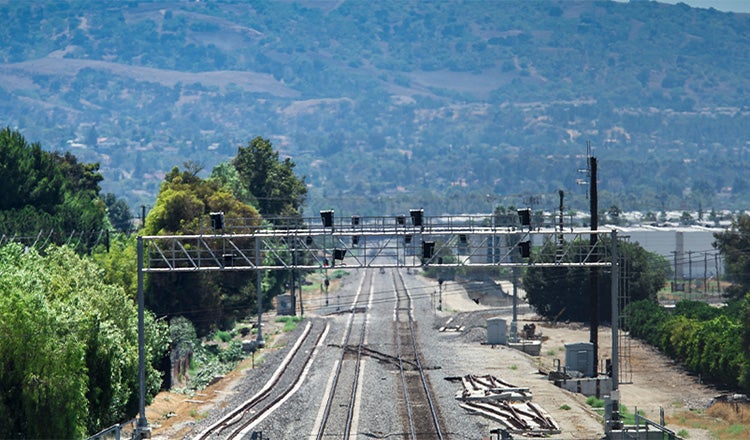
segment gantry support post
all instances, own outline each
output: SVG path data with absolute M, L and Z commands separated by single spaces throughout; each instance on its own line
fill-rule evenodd
M 145 395 L 146 391 L 145 382 L 145 330 L 144 315 L 145 311 L 143 262 L 144 262 L 143 251 L 143 240 L 141 236 L 137 236 L 137 289 L 138 311 L 138 349 L 139 371 L 139 416 L 137 421 L 137 425 L 133 433 L 133 439 L 139 439 L 150 438 L 151 430 L 146 417 L 145 408 Z
M 612 350 L 611 355 L 611 373 L 612 389 L 610 397 L 612 408 L 610 420 L 605 421 L 605 431 L 609 432 L 615 429 L 621 429 L 622 425 L 619 413 L 619 345 L 619 285 L 619 261 L 617 237 L 617 231 L 612 229 L 611 236 L 611 256 L 612 260 L 611 271 L 611 343 Z

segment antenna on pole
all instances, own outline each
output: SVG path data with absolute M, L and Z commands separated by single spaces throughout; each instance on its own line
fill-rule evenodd
M 586 168 L 576 170 L 580 173 L 585 177 L 576 179 L 576 185 L 588 185 L 591 177 L 591 148 L 590 141 L 587 141 L 586 148 L 587 146 L 586 157 Z M 586 192 L 586 198 L 589 199 L 589 192 Z

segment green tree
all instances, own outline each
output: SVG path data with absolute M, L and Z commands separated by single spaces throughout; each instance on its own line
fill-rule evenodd
M 248 189 L 254 199 L 251 203 L 257 207 L 261 215 L 273 221 L 275 217 L 301 217 L 307 189 L 303 178 L 298 178 L 294 173 L 295 164 L 289 157 L 280 162 L 278 152 L 273 150 L 271 142 L 267 139 L 257 137 L 248 143 L 247 147 L 240 147 L 237 154 L 232 163 L 236 169 L 243 186 Z
M 200 334 L 205 335 L 214 327 L 226 328 L 256 308 L 255 275 L 247 270 L 234 272 L 166 273 L 153 274 L 148 277 L 146 300 L 149 307 L 157 313 L 172 316 L 183 316 L 191 320 Z M 208 230 L 210 212 L 223 211 L 226 219 L 237 218 L 250 219 L 251 224 L 260 225 L 261 219 L 256 209 L 238 200 L 216 179 L 204 180 L 197 176 L 197 170 L 194 166 L 182 171 L 176 166 L 165 178 L 153 209 L 148 213 L 143 235 L 168 235 L 199 234 Z M 275 292 L 265 291 L 267 296 Z
M 20 133 L 4 128 L 0 133 L 0 180 L 3 184 L 3 189 L 0 193 L 0 211 L 19 210 L 30 204 L 40 211 L 54 212 L 55 208 L 63 202 L 63 188 L 64 178 L 53 156 L 42 150 L 41 146 L 37 143 L 29 145 Z
M 732 221 L 731 227 L 723 232 L 714 233 L 715 240 L 713 244 L 720 252 L 724 256 L 725 268 L 727 275 L 733 284 L 724 291 L 727 297 L 736 299 L 743 298 L 750 290 L 750 253 L 747 252 L 750 247 L 750 215 L 744 214 Z
M 744 361 L 739 378 L 740 385 L 746 390 L 750 390 L 750 295 L 746 295 L 741 304 L 739 319 L 742 325 L 741 333 L 741 351 L 744 355 Z
M 202 228 L 207 225 L 208 215 L 212 212 L 224 211 L 226 217 L 254 219 L 260 224 L 260 217 L 256 209 L 236 199 L 229 190 L 218 180 L 209 179 L 205 180 L 198 177 L 195 170 L 180 171 L 179 167 L 174 167 L 166 176 L 154 206 L 147 216 L 143 235 L 183 234 L 200 233 Z
M 54 154 L 43 151 L 38 143 L 29 145 L 21 135 L 6 128 L 0 131 L 0 179 L 5 187 L 0 196 L 0 232 L 11 235 L 35 235 L 41 231 L 55 229 L 59 234 L 54 238 L 69 237 L 74 230 L 80 239 L 78 251 L 89 252 L 99 238 L 98 233 L 108 225 L 105 203 L 99 197 L 99 183 L 102 179 L 98 164 L 81 163 L 71 154 Z
M 122 233 L 115 233 L 110 238 L 110 245 L 108 251 L 104 246 L 100 246 L 92 253 L 92 257 L 103 271 L 103 281 L 108 284 L 119 286 L 123 288 L 128 296 L 134 300 L 136 299 L 137 291 L 137 257 L 136 238 L 134 235 L 128 236 Z
M 254 200 L 254 198 L 249 188 L 245 187 L 242 183 L 238 172 L 231 161 L 218 164 L 211 172 L 210 178 L 218 181 L 225 187 L 230 190 L 237 199 L 245 203 L 252 204 Z
M 108 193 L 102 197 L 106 207 L 110 224 L 117 230 L 123 232 L 129 232 L 132 228 L 132 215 L 127 203 L 123 200 L 118 198 L 112 193 Z
M 615 205 L 611 205 L 607 212 L 610 222 L 615 225 L 620 225 L 621 223 L 621 219 L 622 211 L 619 206 Z
M 730 387 L 740 387 L 745 391 L 749 390 L 750 365 L 748 358 L 748 307 L 747 300 L 717 309 L 702 303 L 687 301 L 680 302 L 672 314 L 660 305 L 650 300 L 641 300 L 628 305 L 625 312 L 627 328 L 632 336 L 646 341 L 671 357 L 680 361 L 692 372 L 701 374 L 705 379 Z
M 137 314 L 135 304 L 121 288 L 104 282 L 100 269 L 86 257 L 77 256 L 70 248 L 48 248 L 45 257 L 32 250 L 26 251 L 17 243 L 0 247 L 0 378 L 0 430 L 1 438 L 79 438 L 132 416 L 137 412 L 138 388 Z M 166 349 L 166 326 L 147 314 L 147 361 L 148 393 L 152 396 L 158 391 L 161 379 L 152 365 Z
M 529 303 L 544 317 L 578 321 L 589 321 L 590 286 L 589 277 L 590 269 L 582 267 L 532 267 L 526 269 L 523 279 L 523 283 Z M 664 286 L 670 269 L 668 261 L 659 255 L 647 251 L 638 244 L 620 240 L 618 244 L 619 254 L 627 261 L 630 297 L 634 301 L 645 299 L 656 301 L 658 290 Z M 605 321 L 611 319 L 611 278 L 609 274 L 602 271 L 598 277 L 600 298 L 599 317 Z M 575 243 L 564 243 L 568 248 L 565 255 L 577 255 L 574 250 Z M 546 249 L 541 255 L 556 255 L 552 249 Z M 550 241 L 544 244 L 545 247 L 553 247 L 559 244 Z M 609 239 L 599 240 L 603 246 L 609 246 Z M 570 258 L 567 262 L 577 262 Z

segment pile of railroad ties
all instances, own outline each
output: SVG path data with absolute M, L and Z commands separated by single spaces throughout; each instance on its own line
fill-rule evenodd
M 445 380 L 462 383 L 463 389 L 457 392 L 455 396 L 461 407 L 472 413 L 476 413 L 501 423 L 506 432 L 527 436 L 545 436 L 561 433 L 559 426 L 541 406 L 531 402 L 532 394 L 529 388 L 520 388 L 506 382 L 491 375 L 466 375 L 462 377 L 449 377 Z

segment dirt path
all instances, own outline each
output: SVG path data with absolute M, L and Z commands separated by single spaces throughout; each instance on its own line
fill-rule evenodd
M 621 402 L 630 412 L 636 408 L 648 418 L 658 422 L 660 418 L 660 408 L 663 408 L 668 428 L 676 432 L 682 431 L 691 440 L 709 440 L 717 437 L 711 436 L 707 428 L 716 430 L 718 426 L 729 423 L 706 409 L 710 401 L 722 391 L 700 383 L 698 378 L 687 373 L 685 369 L 651 347 L 635 339 L 630 339 L 625 348 L 629 348 L 632 371 L 621 371 L 620 379 L 630 383 L 620 384 Z M 554 369 L 554 360 L 559 358 L 563 365 L 565 361 L 565 343 L 589 342 L 589 327 L 578 323 L 560 324 L 556 325 L 542 321 L 535 314 L 519 315 L 518 329 L 522 328 L 525 323 L 534 323 L 543 336 L 541 353 L 537 361 L 541 369 L 550 370 Z M 444 300 L 447 307 L 455 312 L 475 311 L 490 307 L 477 304 L 465 295 L 454 294 L 445 296 Z M 603 359 L 611 357 L 611 328 L 602 326 L 599 330 L 599 358 Z M 553 412 L 556 408 L 547 408 Z

